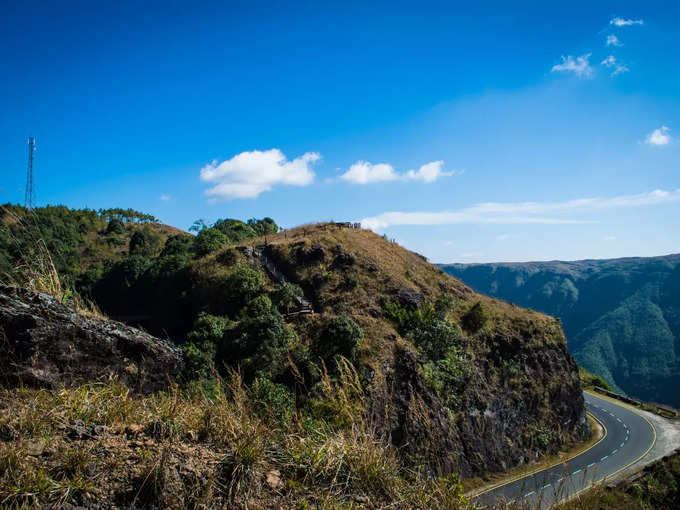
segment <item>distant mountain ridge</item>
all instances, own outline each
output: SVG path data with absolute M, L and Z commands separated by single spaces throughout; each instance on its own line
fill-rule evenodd
M 446 272 L 460 279 L 477 291 L 561 318 L 571 352 L 581 365 L 604 378 L 617 389 L 637 398 L 680 406 L 680 393 L 677 389 L 680 379 L 680 253 L 665 256 L 573 261 L 440 265 Z

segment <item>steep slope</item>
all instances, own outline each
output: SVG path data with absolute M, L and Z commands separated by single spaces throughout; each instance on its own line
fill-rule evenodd
M 318 223 L 267 237 L 252 239 L 242 245 L 224 248 L 198 261 L 190 267 L 193 300 L 201 311 L 218 316 L 228 315 L 230 295 L 224 284 L 238 267 L 276 267 L 266 271 L 272 290 L 281 284 L 281 278 L 300 288 L 316 313 L 288 316 L 287 321 L 297 334 L 291 352 L 302 349 L 319 354 L 329 322 L 346 316 L 357 323 L 363 333 L 356 362 L 367 388 L 367 402 L 374 425 L 406 454 L 443 472 L 459 471 L 465 476 L 503 470 L 558 448 L 563 442 L 582 439 L 588 434 L 576 365 L 569 354 L 559 323 L 550 317 L 481 296 L 415 254 L 368 231 Z M 434 318 L 440 308 L 446 308 L 439 320 Z M 302 376 L 303 387 L 311 381 Z
M 662 257 L 513 264 L 495 264 L 447 265 L 442 268 L 480 292 L 554 315 L 561 319 L 571 350 L 578 362 L 590 371 L 602 376 L 615 388 L 637 398 L 680 406 L 680 398 L 675 388 L 680 378 L 680 254 Z
M 555 319 L 480 295 L 415 254 L 371 232 L 332 224 L 310 225 L 279 233 L 274 220 L 221 220 L 192 236 L 167 236 L 164 243 L 142 232 L 147 226 L 109 221 L 103 233 L 100 214 L 85 211 L 95 228 L 72 221 L 67 210 L 55 215 L 68 217 L 68 238 L 78 241 L 65 246 L 65 253 L 81 253 L 61 270 L 76 276 L 77 290 L 95 300 L 104 312 L 183 346 L 186 378 L 214 392 L 214 370 L 226 376 L 237 369 L 248 386 L 271 388 L 285 403 L 292 399 L 301 416 L 315 427 L 349 434 L 357 418 L 377 438 L 397 447 L 399 462 L 411 469 L 443 474 L 481 475 L 529 462 L 544 453 L 556 451 L 563 443 L 586 438 L 588 431 L 577 368 L 569 352 L 559 323 Z M 78 235 L 124 236 L 132 229 L 126 249 L 86 254 L 93 245 Z M 351 389 L 340 400 L 328 399 L 329 380 L 345 381 Z

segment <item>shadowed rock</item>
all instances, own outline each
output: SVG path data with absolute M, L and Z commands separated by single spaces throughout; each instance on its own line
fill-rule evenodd
M 170 344 L 120 322 L 81 315 L 51 296 L 0 284 L 0 358 L 1 382 L 10 385 L 22 384 L 34 387 L 56 388 L 116 377 L 135 392 L 148 393 L 164 389 L 180 374 L 183 364 L 181 351 Z

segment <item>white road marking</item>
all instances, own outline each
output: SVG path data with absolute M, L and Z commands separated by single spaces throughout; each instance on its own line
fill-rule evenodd
M 581 469 L 577 470 L 572 473 L 572 476 L 577 474 L 578 473 L 582 471 Z
M 620 448 L 623 448 L 624 444 L 623 441 L 620 445 Z
M 617 453 L 618 451 L 618 449 L 615 449 L 612 453 L 611 455 L 613 455 Z
M 596 463 L 592 463 L 587 466 L 589 468 L 593 466 L 595 466 Z
M 536 491 L 532 491 L 528 493 L 523 497 L 526 498 L 527 498 L 536 493 L 534 492 Z
M 607 459 L 609 457 L 607 456 L 606 456 L 602 458 L 601 457 L 600 462 L 601 462 Z

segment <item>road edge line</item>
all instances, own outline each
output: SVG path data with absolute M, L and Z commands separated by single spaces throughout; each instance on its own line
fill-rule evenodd
M 604 477 L 601 481 L 606 481 L 607 479 L 612 477 L 618 474 L 641 460 L 653 449 L 656 444 L 657 440 L 657 432 L 655 427 L 651 421 L 646 417 L 638 412 L 638 410 L 631 406 L 627 406 L 629 410 L 643 419 L 650 427 L 653 433 L 654 438 L 649 448 L 639 457 L 625 466 L 621 468 L 613 473 Z M 599 395 L 592 392 L 587 392 L 593 396 L 602 398 Z M 612 403 L 619 405 L 615 399 L 611 399 Z
M 648 454 L 652 450 L 656 443 L 657 439 L 657 434 L 656 429 L 652 423 L 644 416 L 642 414 L 638 413 L 636 409 L 629 405 L 622 406 L 620 402 L 615 399 L 609 398 L 603 398 L 603 400 L 607 400 L 614 404 L 627 409 L 636 414 L 646 421 L 653 431 L 654 439 L 650 447 L 638 458 L 611 474 L 604 477 L 596 482 L 590 482 L 588 486 L 581 489 L 568 498 L 554 504 L 565 503 L 574 499 L 584 492 L 591 489 L 594 484 L 604 482 L 609 478 L 614 476 L 638 462 Z M 598 398 L 602 398 L 602 395 L 586 390 L 583 391 Z
M 475 499 L 487 493 L 515 482 L 524 478 L 527 478 L 560 465 L 568 462 L 579 456 L 588 452 L 602 442 L 607 436 L 608 432 L 606 427 L 603 422 L 602 422 L 590 412 L 586 411 L 586 414 L 592 418 L 602 427 L 603 433 L 601 437 L 594 443 L 586 449 L 573 455 L 570 457 L 559 462 L 557 462 L 547 467 L 541 468 L 531 472 L 527 473 L 486 489 L 474 495 L 467 497 L 471 500 Z

